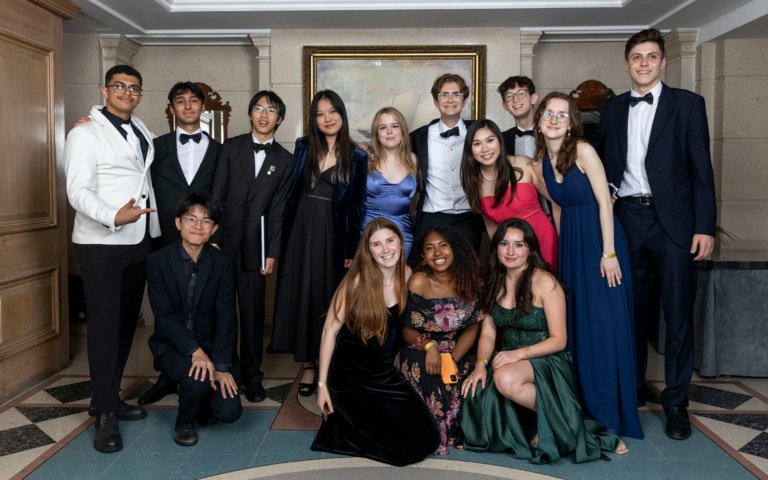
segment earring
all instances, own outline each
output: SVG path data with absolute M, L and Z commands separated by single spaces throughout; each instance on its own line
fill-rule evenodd
M 570 127 L 567 131 L 567 136 L 570 137 L 571 131 Z

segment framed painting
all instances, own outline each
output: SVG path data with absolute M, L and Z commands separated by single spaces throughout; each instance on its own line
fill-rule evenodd
M 409 132 L 427 123 L 439 116 L 430 91 L 435 79 L 445 73 L 454 73 L 463 77 L 468 85 L 470 93 L 462 113 L 462 118 L 483 118 L 485 111 L 485 89 L 486 45 L 463 45 L 459 46 L 337 46 L 321 47 L 307 46 L 303 47 L 304 128 L 307 129 L 310 103 L 316 92 L 327 89 L 336 91 L 345 102 L 350 126 L 350 134 L 354 142 L 369 143 L 371 124 L 377 111 L 382 107 L 393 106 L 402 112 L 408 124 Z

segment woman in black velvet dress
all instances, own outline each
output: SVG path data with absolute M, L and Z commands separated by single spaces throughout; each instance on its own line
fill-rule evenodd
M 336 291 L 324 325 L 320 353 L 317 403 L 324 415 L 324 421 L 312 446 L 313 450 L 365 457 L 393 465 L 402 466 L 421 461 L 439 446 L 440 435 L 430 412 L 419 395 L 404 378 L 393 362 L 392 342 L 399 324 L 398 319 L 404 311 L 407 295 L 406 280 L 409 273 L 404 261 L 402 235 L 393 222 L 384 218 L 376 218 L 367 225 L 348 273 Z

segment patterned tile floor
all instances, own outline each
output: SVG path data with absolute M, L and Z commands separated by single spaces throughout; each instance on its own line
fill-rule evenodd
M 643 440 L 626 439 L 632 453 L 622 457 L 611 455 L 611 461 L 576 465 L 566 459 L 555 465 L 535 466 L 502 454 L 451 451 L 449 457 L 434 457 L 412 467 L 398 469 L 373 462 L 313 452 L 309 449 L 318 420 L 311 402 L 296 396 L 293 384 L 298 368 L 286 355 L 268 355 L 265 365 L 268 400 L 256 405 L 244 401 L 246 412 L 236 424 L 199 428 L 200 442 L 193 448 L 178 447 L 171 438 L 176 398 L 172 395 L 152 407 L 146 420 L 119 423 L 126 447 L 119 453 L 106 455 L 92 449 L 93 429 L 87 408 L 91 395 L 82 345 L 75 341 L 73 366 L 0 407 L 0 478 L 63 479 L 186 479 L 193 478 L 242 479 L 271 478 L 287 480 L 300 478 L 337 479 L 364 478 L 368 480 L 434 478 L 445 480 L 464 478 L 573 479 L 627 478 L 632 479 L 768 479 L 768 379 L 729 378 L 716 380 L 696 379 L 691 388 L 691 413 L 695 428 L 693 436 L 683 443 L 670 440 L 663 434 L 663 417 L 659 405 L 651 404 L 641 410 L 641 421 L 647 437 Z M 136 347 L 122 385 L 124 399 L 131 402 L 150 386 L 155 375 L 145 358 L 148 327 L 137 333 Z M 663 371 L 663 358 L 656 356 L 650 366 L 652 372 Z M 654 388 L 663 389 L 663 382 L 651 382 Z

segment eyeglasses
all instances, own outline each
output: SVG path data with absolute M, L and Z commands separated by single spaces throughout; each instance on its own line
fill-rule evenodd
M 182 222 L 189 226 L 196 226 L 201 223 L 204 229 L 209 229 L 213 227 L 215 223 L 212 219 L 208 218 L 204 218 L 200 219 L 193 215 L 186 215 L 181 217 Z
M 504 95 L 505 100 L 510 100 L 516 98 L 522 98 L 529 93 L 529 90 L 525 89 L 518 89 L 520 90 L 513 91 L 509 91 L 506 93 Z
M 461 92 L 441 92 L 437 94 L 437 96 L 440 100 L 447 100 L 450 98 L 458 99 L 462 99 L 465 95 Z
M 273 116 L 278 114 L 278 109 L 271 107 L 266 107 L 262 105 L 258 104 L 254 105 L 254 110 L 259 114 L 263 114 L 265 111 L 269 116 Z
M 142 89 L 140 86 L 134 85 L 127 86 L 123 83 L 119 82 L 115 82 L 115 83 L 105 86 L 113 89 L 117 93 L 121 94 L 126 92 L 132 96 L 138 96 L 142 95 Z
M 569 119 L 569 114 L 564 112 L 555 113 L 548 111 L 544 111 L 541 116 L 543 120 L 548 121 L 552 118 L 555 118 L 557 121 L 557 123 L 566 123 Z

